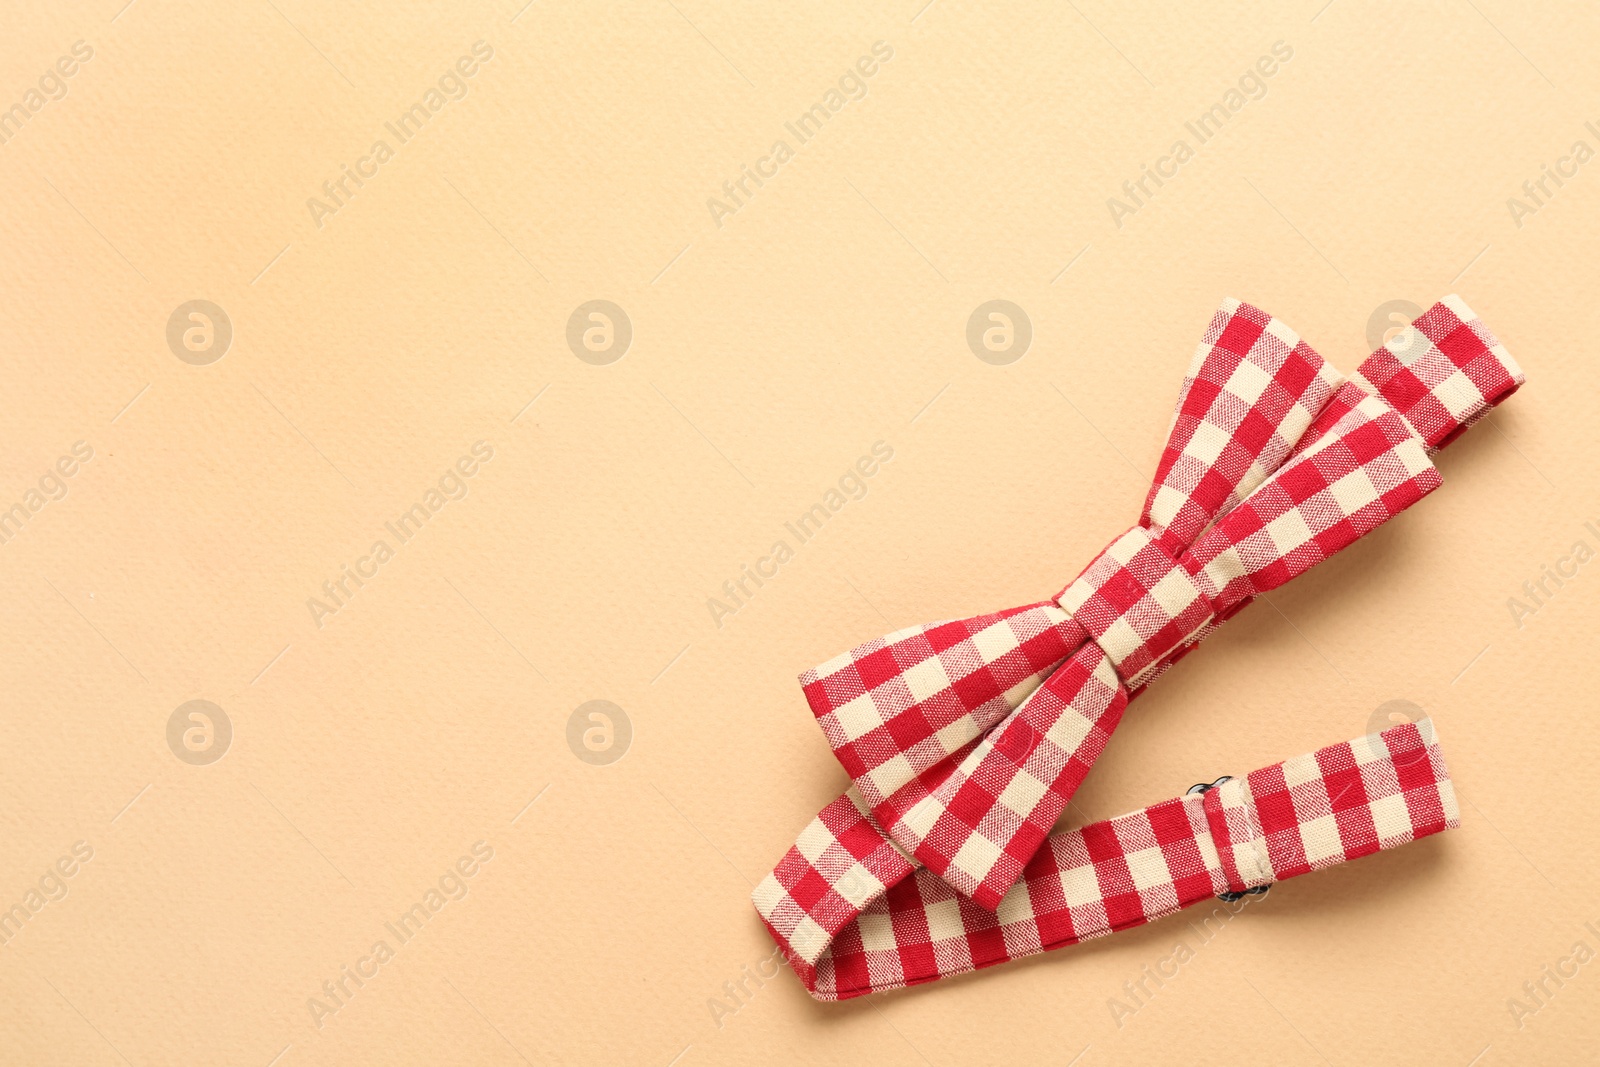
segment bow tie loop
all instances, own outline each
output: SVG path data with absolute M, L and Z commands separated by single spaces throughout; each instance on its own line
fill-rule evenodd
M 1228 297 L 1217 310 L 1193 356 L 1181 387 L 1164 449 L 1141 518 L 1141 524 L 1183 546 L 1191 544 L 1207 526 L 1253 490 L 1281 464 L 1344 379 L 1286 324 L 1258 308 Z

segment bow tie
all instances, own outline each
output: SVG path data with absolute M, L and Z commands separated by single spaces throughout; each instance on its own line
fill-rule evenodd
M 1440 485 L 1429 457 L 1523 384 L 1520 367 L 1459 298 L 1450 295 L 1389 341 L 1347 382 L 1286 325 L 1256 308 L 1228 299 L 1216 313 L 1186 373 L 1165 448 L 1138 524 L 1119 536 L 1055 599 L 978 617 L 909 628 L 859 646 L 801 676 L 806 697 L 867 815 L 899 853 L 984 909 L 996 910 L 1037 852 L 1116 726 L 1128 701 L 1226 618 L 1371 531 Z M 770 899 L 757 907 L 781 938 L 773 911 L 793 905 Z
M 1427 455 L 1522 384 L 1521 370 L 1457 297 L 1449 297 L 1369 360 L 1353 382 L 1342 377 L 1282 322 L 1249 305 L 1225 300 L 1197 349 L 1179 394 L 1172 426 L 1139 522 L 1117 538 L 1054 600 L 969 619 L 918 626 L 868 642 L 802 675 L 804 693 L 837 757 L 892 840 L 963 895 L 992 910 L 1021 874 L 1116 728 L 1127 701 L 1231 614 L 1352 543 L 1439 486 L 1440 477 Z

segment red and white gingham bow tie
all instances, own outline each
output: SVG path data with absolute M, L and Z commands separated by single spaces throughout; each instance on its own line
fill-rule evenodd
M 1451 295 L 1366 360 L 1352 381 L 1345 381 L 1285 324 L 1248 305 L 1225 300 L 1200 344 L 1179 395 L 1173 425 L 1139 524 L 1118 537 L 1056 599 L 974 618 L 911 628 L 862 645 L 802 675 L 807 700 L 856 789 L 827 810 L 860 809 L 904 863 L 909 858 L 950 888 L 992 912 L 1016 885 L 1119 721 L 1127 701 L 1194 646 L 1220 621 L 1374 529 L 1440 484 L 1429 456 L 1523 384 L 1520 368 L 1458 297 Z M 781 943 L 788 944 L 815 910 L 853 897 L 816 870 L 787 885 L 783 865 L 757 889 L 756 906 Z M 818 929 L 836 935 L 839 925 L 824 920 Z

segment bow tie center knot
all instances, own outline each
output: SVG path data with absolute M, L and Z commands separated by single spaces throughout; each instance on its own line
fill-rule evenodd
M 1187 550 L 1137 525 L 1116 538 L 1056 599 L 1057 604 L 1077 621 L 1104 652 L 1126 687 L 1133 689 L 1146 682 L 1170 654 L 1189 641 L 1216 618 L 1212 600 L 1218 592 Z

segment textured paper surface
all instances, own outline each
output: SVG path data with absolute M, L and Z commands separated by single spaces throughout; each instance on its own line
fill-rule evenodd
M 1593 284 L 1600 190 L 1599 26 L 1582 4 L 1334 3 L 812 6 L 804 14 L 709 3 L 345 5 L 113 1 L 10 6 L 0 47 L 0 397 L 0 551 L 4 771 L 0 788 L 0 1061 L 22 1064 L 956 1064 L 1197 1062 L 1567 1064 L 1584 1058 L 1600 1016 L 1592 662 L 1600 587 Z M 813 1004 L 778 961 L 748 902 L 749 889 L 844 782 L 795 685 L 796 673 L 877 633 L 1049 597 L 1137 515 L 1187 360 L 1218 301 L 1231 294 L 1279 315 L 1346 373 L 1406 314 L 1457 290 L 1527 369 L 1528 387 L 1440 458 L 1445 487 L 1396 522 L 1240 615 L 1138 702 L 1068 813 L 1073 822 L 1110 816 L 1427 711 L 1437 723 L 1462 802 L 1461 830 L 1288 883 L 1225 920 L 1194 914 L 981 974 L 839 1007 Z

